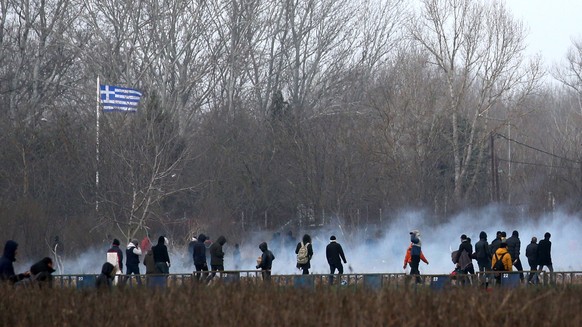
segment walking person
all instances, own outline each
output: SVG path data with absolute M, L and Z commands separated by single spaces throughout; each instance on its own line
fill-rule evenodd
M 419 265 L 421 260 L 427 264 L 429 264 L 423 254 L 421 249 L 422 243 L 420 237 L 420 233 L 417 229 L 410 232 L 410 236 L 411 242 L 405 256 L 403 269 L 406 269 L 407 264 L 409 264 L 411 269 L 410 274 L 411 276 L 415 276 L 415 280 L 417 284 L 423 283 L 420 276 Z
M 544 239 L 538 242 L 538 271 L 542 271 L 544 266 L 548 267 L 550 274 L 550 280 L 553 284 L 554 281 L 552 260 L 551 257 L 551 243 L 550 239 L 551 235 L 548 231 L 544 235 Z
M 153 257 L 155 264 L 156 269 L 156 273 L 161 274 L 169 274 L 169 269 L 171 265 L 167 247 L 165 244 L 168 240 L 163 236 L 159 236 L 157 245 L 153 246 L 151 250 L 153 253 Z
M 498 286 L 501 282 L 501 272 L 508 272 L 512 271 L 512 258 L 507 249 L 507 245 L 506 240 L 502 239 L 497 250 L 493 256 L 491 264 L 492 269 L 495 273 L 495 278 Z
M 296 247 L 295 252 L 297 256 L 297 263 L 296 267 L 301 270 L 303 275 L 309 274 L 309 270 L 311 267 L 310 262 L 313 255 L 313 250 L 311 242 L 311 238 L 309 234 L 304 234 L 302 241 L 298 243 Z
M 139 268 L 140 258 L 142 254 L 142 250 L 138 247 L 139 243 L 138 239 L 134 239 L 128 245 L 126 249 L 126 273 L 129 281 L 129 275 L 133 274 L 137 275 L 136 278 L 137 284 L 141 286 L 141 280 Z
M 477 262 L 480 275 L 481 285 L 487 288 L 489 280 L 489 276 L 485 273 L 491 269 L 491 261 L 492 257 L 488 243 L 487 239 L 487 235 L 485 231 L 481 231 L 479 235 L 479 241 L 475 245 L 475 258 Z
M 536 237 L 532 237 L 530 244 L 526 248 L 526 256 L 528 260 L 528 263 L 530 267 L 530 272 L 527 280 L 529 284 L 538 284 L 538 277 L 536 272 L 538 263 L 538 246 Z
M 520 253 L 521 243 L 519 238 L 519 234 L 517 230 L 514 230 L 511 237 L 507 239 L 507 247 L 513 261 L 513 265 L 519 273 L 520 279 L 523 284 L 524 281 L 523 267 L 519 257 Z
M 458 249 L 454 255 L 453 259 L 453 263 L 455 263 L 456 267 L 460 268 L 462 275 L 470 274 L 474 274 L 475 273 L 473 265 L 471 256 L 473 252 L 473 248 L 468 237 L 463 233 L 460 238 L 461 242 Z M 461 282 L 462 286 L 466 283 L 466 279 L 462 277 Z
M 223 246 L 227 241 L 225 237 L 221 235 L 218 238 L 216 242 L 212 243 L 209 249 L 210 254 L 211 258 L 211 271 L 212 271 L 205 281 L 209 284 L 215 276 L 217 271 L 224 271 L 224 256 L 225 254 L 223 250 Z
M 262 242 L 259 246 L 259 248 L 262 252 L 262 254 L 256 268 L 262 270 L 262 274 L 263 280 L 267 282 L 271 280 L 271 275 L 272 263 L 275 258 L 274 254 L 269 250 L 266 242 Z
M 342 246 L 337 242 L 335 234 L 330 237 L 330 242 L 326 248 L 326 256 L 330 269 L 329 284 L 332 285 L 333 283 L 335 270 L 337 269 L 339 275 L 343 275 L 343 269 L 342 260 L 345 265 L 347 263 Z
M 206 235 L 201 233 L 197 238 L 197 242 L 194 246 L 193 251 L 193 259 L 195 267 L 196 275 L 196 281 L 200 281 L 206 278 L 206 272 L 208 272 L 208 269 L 206 253 L 206 247 L 205 242 L 207 239 Z

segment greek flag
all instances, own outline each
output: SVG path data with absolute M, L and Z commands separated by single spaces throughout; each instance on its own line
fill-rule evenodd
M 100 101 L 104 112 L 110 112 L 114 111 L 125 112 L 136 112 L 138 104 L 142 95 L 142 94 L 139 90 L 108 85 L 100 85 Z

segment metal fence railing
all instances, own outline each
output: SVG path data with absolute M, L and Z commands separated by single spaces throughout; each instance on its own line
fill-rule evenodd
M 433 289 L 443 289 L 451 287 L 479 287 L 496 285 L 509 288 L 532 286 L 548 286 L 559 287 L 577 284 L 582 284 L 582 271 L 560 272 L 534 272 L 526 271 L 520 272 L 515 271 L 498 273 L 494 272 L 480 273 L 473 275 L 461 275 L 437 274 L 413 276 L 402 273 L 347 274 L 339 275 L 320 274 L 300 275 L 272 275 L 269 282 L 275 286 L 313 289 L 333 286 L 339 288 L 344 287 L 354 289 L 370 289 L 423 287 Z M 200 275 L 192 274 L 142 275 L 117 275 L 115 279 L 115 285 L 131 288 L 138 287 L 180 287 L 191 286 L 197 283 L 206 283 L 209 272 Z M 210 283 L 235 283 L 258 284 L 263 283 L 262 270 L 248 270 L 244 271 L 218 271 Z M 85 274 L 81 275 L 54 275 L 53 287 L 90 288 L 94 288 L 98 274 Z M 529 273 L 535 274 L 532 279 L 532 283 L 528 283 Z M 523 273 L 523 281 L 519 275 Z

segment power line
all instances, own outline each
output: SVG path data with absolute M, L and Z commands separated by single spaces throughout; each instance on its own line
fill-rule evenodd
M 550 168 L 569 169 L 578 169 L 580 168 L 565 166 L 558 166 L 545 164 L 537 163 L 526 162 L 511 160 L 509 160 L 497 157 L 496 159 L 500 161 L 512 163 L 519 164 L 534 166 L 545 167 Z
M 509 138 L 506 136 L 502 134 L 497 133 L 496 135 L 501 137 L 509 141 L 513 142 L 517 144 L 533 150 L 561 159 L 567 161 L 579 164 L 581 162 L 576 160 L 575 160 L 557 155 L 546 151 L 526 144 L 516 140 Z M 552 166 L 547 166 L 550 167 Z

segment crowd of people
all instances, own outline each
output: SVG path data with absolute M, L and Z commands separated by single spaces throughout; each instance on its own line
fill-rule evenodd
M 536 236 L 532 237 L 530 244 L 526 248 L 526 256 L 529 266 L 529 274 L 526 281 L 523 267 L 520 256 L 521 244 L 518 231 L 514 230 L 508 239 L 505 231 L 497 231 L 495 239 L 488 243 L 487 238 L 487 234 L 482 230 L 479 235 L 479 240 L 475 245 L 474 251 L 471 243 L 471 239 L 464 234 L 460 236 L 461 241 L 458 250 L 453 252 L 452 256 L 452 260 L 455 265 L 455 273 L 463 275 L 475 274 L 473 260 L 477 261 L 478 271 L 481 272 L 481 284 L 488 287 L 491 275 L 498 285 L 503 272 L 510 272 L 514 269 L 519 272 L 519 278 L 522 283 L 534 284 L 538 283 L 538 275 L 537 271 L 541 271 L 545 266 L 551 272 L 553 272 L 553 268 L 551 256 L 551 248 L 550 233 L 546 232 L 543 239 L 538 242 Z M 411 243 L 414 243 L 413 236 L 411 231 Z
M 479 241 L 473 246 L 469 237 L 461 235 L 458 250 L 452 253 L 452 261 L 455 266 L 453 274 L 457 276 L 473 275 L 476 271 L 472 261 L 476 261 L 482 284 L 487 287 L 491 278 L 499 280 L 500 272 L 518 270 L 520 281 L 532 284 L 539 282 L 536 272 L 546 267 L 552 272 L 550 232 L 545 233 L 544 238 L 538 242 L 536 237 L 532 237 L 530 244 L 526 247 L 526 256 L 530 272 L 526 281 L 520 257 L 521 242 L 518 231 L 514 230 L 508 239 L 505 232 L 498 231 L 494 240 L 488 243 L 485 231 L 479 233 Z M 134 275 L 139 285 L 141 285 L 140 263 L 144 265 L 146 275 L 155 274 L 162 275 L 169 274 L 171 264 L 167 246 L 169 240 L 164 236 L 159 236 L 156 246 L 152 244 L 148 233 L 140 243 L 137 239 L 130 241 L 124 251 L 120 248 L 121 242 L 114 238 L 106 254 L 106 260 L 96 281 L 97 288 L 107 288 Z M 202 233 L 193 238 L 187 246 L 194 266 L 194 276 L 196 281 L 208 284 L 212 282 L 218 272 L 224 271 L 224 260 L 225 254 L 223 247 L 228 240 L 222 234 L 214 242 L 210 242 L 208 236 Z M 10 240 L 5 243 L 4 253 L 0 261 L 0 280 L 10 281 L 16 285 L 51 285 L 53 271 L 53 260 L 49 256 L 32 265 L 29 271 L 19 274 L 15 273 L 13 263 L 16 259 L 18 244 L 14 241 Z M 422 250 L 421 234 L 419 230 L 412 230 L 410 234 L 410 243 L 405 253 L 403 269 L 410 267 L 410 275 L 414 277 L 416 283 L 422 283 L 420 272 L 420 261 L 429 264 Z M 330 273 L 329 283 L 334 284 L 334 274 L 343 274 L 343 264 L 347 264 L 346 256 L 335 235 L 331 235 L 325 251 Z M 303 274 L 309 274 L 314 251 L 311 236 L 306 233 L 295 246 L 296 268 Z M 275 255 L 266 242 L 262 242 L 257 246 L 261 253 L 257 258 L 256 269 L 260 270 L 265 281 L 270 281 Z M 240 265 L 240 248 L 237 243 L 234 248 L 233 256 L 236 270 Z M 290 241 L 292 236 L 288 235 Z

